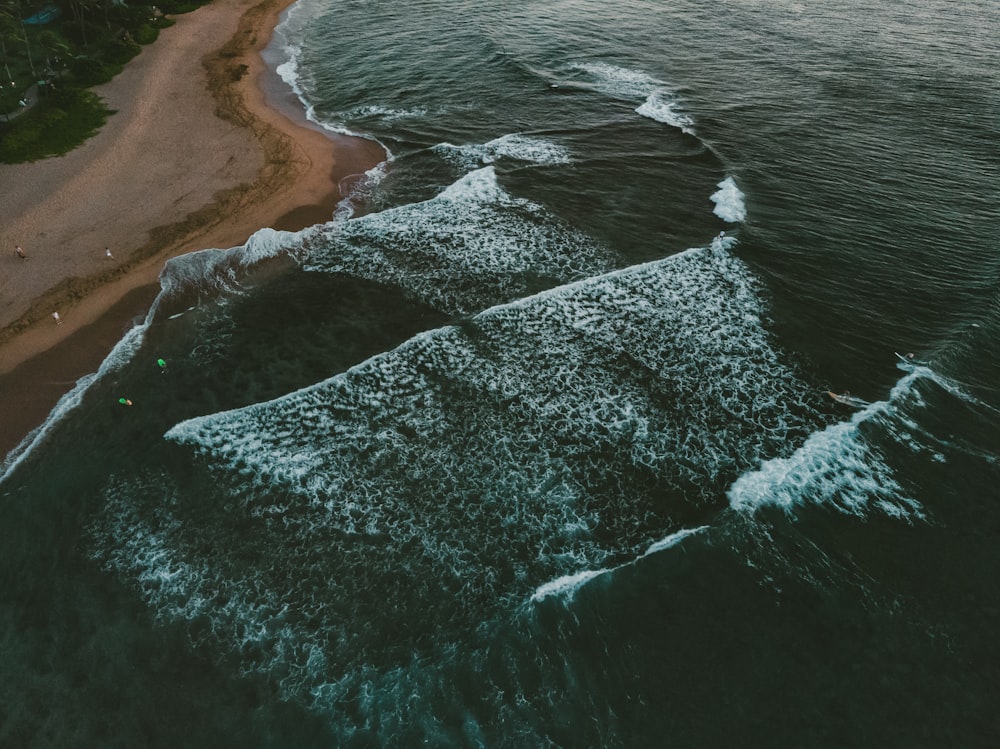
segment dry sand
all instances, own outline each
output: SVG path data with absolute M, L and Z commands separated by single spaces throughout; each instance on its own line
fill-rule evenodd
M 135 316 L 143 311 L 156 293 L 156 278 L 166 258 L 196 249 L 240 246 L 255 230 L 266 226 L 294 230 L 329 218 L 341 196 L 337 186 L 344 177 L 366 171 L 384 159 L 383 149 L 371 141 L 320 132 L 288 107 L 269 108 L 264 91 L 277 91 L 276 77 L 259 56 L 289 0 L 215 0 L 211 5 L 181 16 L 111 82 L 94 89 L 115 113 L 97 135 L 66 156 L 23 165 L 0 165 L 0 456 L 42 421 L 57 399 L 81 376 L 94 370 Z M 26 261 L 14 255 L 15 244 L 24 248 Z M 62 323 L 52 320 L 58 310 Z

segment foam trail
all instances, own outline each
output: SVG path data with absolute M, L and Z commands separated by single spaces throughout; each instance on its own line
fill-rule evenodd
M 665 538 L 650 545 L 648 549 L 644 552 L 643 556 L 647 556 L 658 553 L 666 549 L 674 547 L 688 537 L 708 530 L 710 526 L 705 525 L 694 528 L 688 529 L 683 529 L 671 534 Z
M 712 211 L 718 216 L 729 223 L 740 223 L 746 220 L 747 214 L 744 195 L 732 177 L 728 177 L 718 184 L 719 190 L 710 196 L 710 200 L 717 205 Z
M 630 566 L 640 561 L 644 558 L 661 552 L 676 546 L 689 537 L 709 530 L 710 526 L 704 525 L 695 528 L 681 529 L 650 545 L 646 551 L 634 559 L 615 567 L 596 570 L 588 570 L 564 576 L 546 583 L 538 587 L 531 597 L 531 601 L 536 603 L 550 597 L 560 596 L 564 598 L 567 603 L 572 601 L 577 591 L 592 580 L 605 574 L 612 573 Z
M 546 583 L 538 587 L 531 597 L 532 602 L 538 602 L 548 597 L 557 596 L 563 597 L 568 601 L 572 600 L 577 590 L 589 581 L 606 573 L 608 569 L 585 571 L 561 577 L 555 580 Z

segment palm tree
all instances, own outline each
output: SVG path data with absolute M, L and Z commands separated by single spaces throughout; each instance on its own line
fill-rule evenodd
M 26 47 L 28 61 L 31 72 L 34 79 L 37 79 L 37 74 L 33 64 L 29 39 L 26 29 L 24 29 L 23 19 L 19 19 L 21 28 L 21 34 Z
M 51 62 L 51 56 L 62 57 L 64 58 L 69 55 L 70 49 L 64 40 L 52 30 L 44 29 L 39 33 L 37 41 L 45 53 L 46 69 L 46 76 L 54 75 L 54 69 Z
M 7 36 L 15 36 L 17 26 L 12 15 L 7 8 L 0 8 L 0 53 L 2 51 L 3 63 L 6 74 L 5 82 L 9 81 L 13 85 L 13 77 L 9 68 L 8 61 L 8 54 L 6 48 L 6 40 Z
M 24 28 L 22 10 L 23 3 L 16 0 L 4 0 L 0 6 L 0 14 L 8 20 L 3 24 L 2 36 L 10 36 L 24 42 L 26 49 L 29 66 L 33 78 L 37 78 L 31 52 L 31 46 L 26 29 Z

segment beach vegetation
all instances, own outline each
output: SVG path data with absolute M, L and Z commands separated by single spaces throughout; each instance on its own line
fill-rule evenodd
M 189 12 L 205 4 L 207 0 L 14 0 L 0 0 L 0 161 L 29 160 L 66 152 L 94 132 L 108 115 L 96 97 L 83 95 L 84 89 L 110 81 L 147 44 L 154 43 L 160 30 L 175 23 L 167 15 Z M 42 146 L 45 139 L 51 139 L 50 147 Z M 66 146 L 72 138 L 77 138 L 74 144 Z
M 74 148 L 96 132 L 112 112 L 106 108 L 97 95 L 88 90 L 80 88 L 67 88 L 53 91 L 23 116 L 4 124 L 0 124 L 0 162 L 15 163 L 37 160 L 66 153 Z

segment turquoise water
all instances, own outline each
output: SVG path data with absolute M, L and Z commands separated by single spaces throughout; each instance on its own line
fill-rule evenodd
M 992 746 L 997 742 L 1000 479 L 1000 263 L 998 259 L 998 8 L 994 3 L 724 2 L 396 2 L 302 0 L 280 28 L 281 72 L 319 125 L 376 139 L 392 154 L 325 223 L 297 233 L 260 231 L 244 249 L 198 252 L 170 262 L 152 313 L 2 466 L 0 746 Z M 839 406 L 826 392 L 850 390 L 860 407 Z

